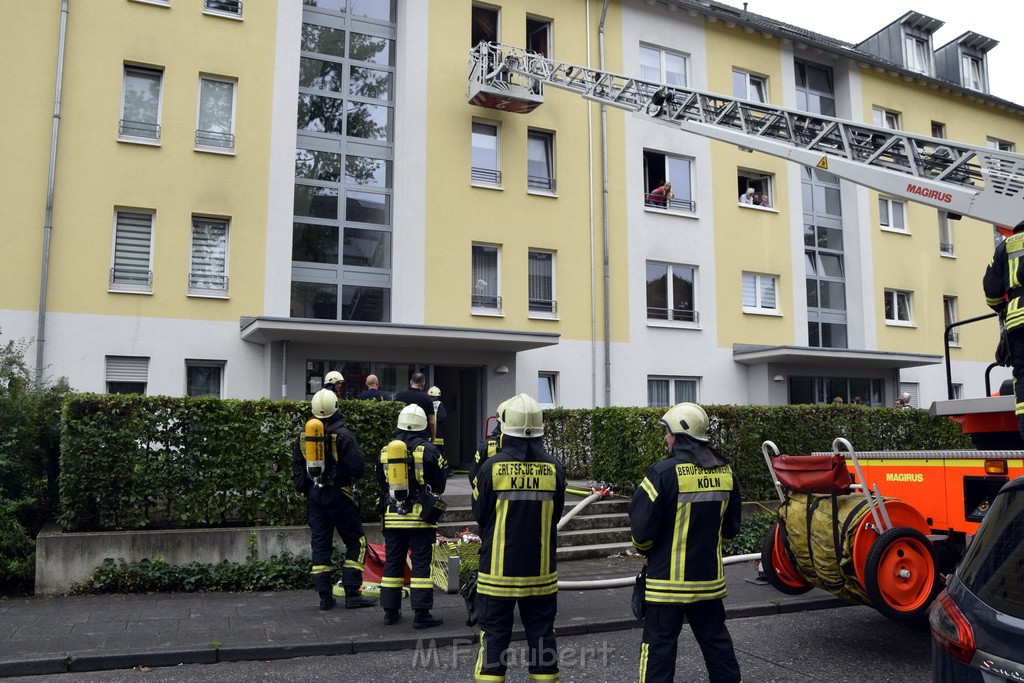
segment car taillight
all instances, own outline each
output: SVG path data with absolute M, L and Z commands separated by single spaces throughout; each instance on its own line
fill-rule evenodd
M 933 639 L 942 649 L 957 659 L 968 663 L 972 660 L 975 650 L 975 644 L 973 630 L 963 614 L 944 589 L 933 603 L 929 617 L 929 621 Z

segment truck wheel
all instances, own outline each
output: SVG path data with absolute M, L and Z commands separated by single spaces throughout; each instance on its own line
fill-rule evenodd
M 925 615 L 933 599 L 941 588 L 934 549 L 927 537 L 918 530 L 910 527 L 894 527 L 882 533 L 871 546 L 864 569 L 865 589 L 872 605 L 885 616 L 894 620 L 911 620 Z
M 791 560 L 787 549 L 781 535 L 779 522 L 776 522 L 766 536 L 762 544 L 761 555 L 762 570 L 768 583 L 777 590 L 788 595 L 799 595 L 810 591 L 813 587 L 805 582 Z

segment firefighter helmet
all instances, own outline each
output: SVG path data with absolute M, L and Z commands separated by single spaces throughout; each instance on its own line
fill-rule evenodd
M 701 406 L 693 403 L 684 402 L 676 405 L 669 409 L 660 420 L 674 435 L 685 434 L 697 440 L 704 442 L 708 440 L 707 432 L 709 421 L 707 414 Z
M 421 431 L 426 429 L 428 424 L 426 414 L 420 406 L 413 404 L 409 404 L 403 408 L 398 417 L 397 424 L 397 429 L 413 432 Z
M 328 389 L 320 389 L 313 397 L 311 403 L 312 413 L 319 418 L 324 418 L 333 415 L 338 409 L 338 399 L 335 393 Z
M 324 378 L 323 383 L 325 386 L 328 385 L 345 382 L 343 376 L 340 372 L 336 371 L 330 371 Z
M 542 410 L 536 400 L 524 393 L 520 393 L 504 403 L 499 418 L 503 434 L 514 437 L 533 438 L 542 436 L 544 432 Z
M 440 389 L 436 386 L 432 386 L 428 389 L 427 394 L 432 397 L 440 397 L 441 393 Z

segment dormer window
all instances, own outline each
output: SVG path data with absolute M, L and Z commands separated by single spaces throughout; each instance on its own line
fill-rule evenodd
M 926 23 L 922 26 L 906 23 L 903 25 L 904 45 L 904 64 L 907 69 L 927 75 L 933 75 L 931 41 L 930 24 Z
M 976 91 L 985 92 L 984 64 L 982 58 L 968 54 L 962 52 L 961 59 L 961 65 L 963 85 L 968 88 Z

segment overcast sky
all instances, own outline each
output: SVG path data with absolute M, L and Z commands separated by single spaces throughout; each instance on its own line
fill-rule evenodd
M 1024 105 L 1024 78 L 1020 75 L 1024 65 L 1024 41 L 1021 36 L 1024 26 L 1024 2 L 1019 0 L 861 0 L 840 3 L 828 0 L 748 0 L 747 10 L 851 43 L 860 42 L 909 11 L 916 11 L 946 23 L 933 35 L 933 47 L 938 48 L 968 30 L 1000 41 L 988 54 L 990 90 L 992 95 Z M 728 4 L 742 8 L 743 0 L 724 0 Z

